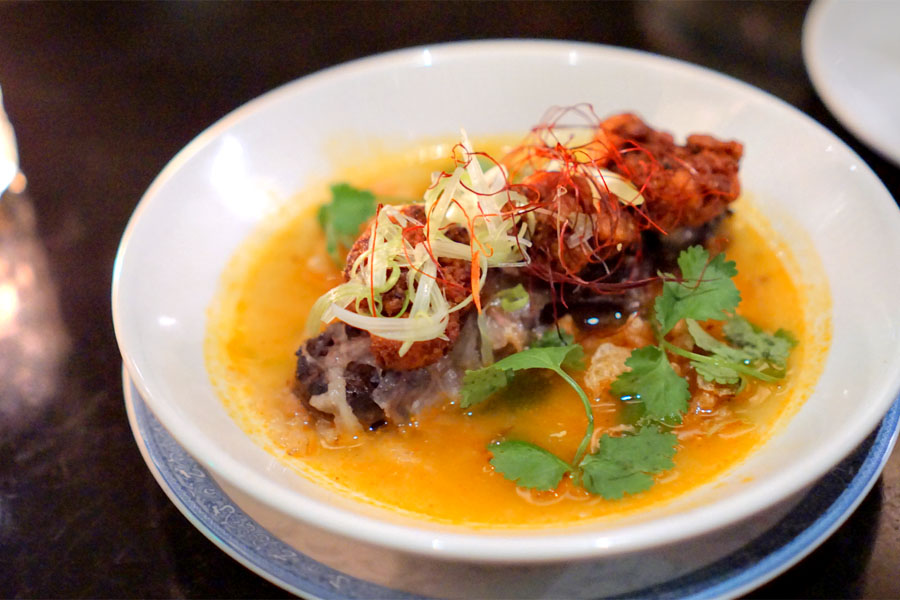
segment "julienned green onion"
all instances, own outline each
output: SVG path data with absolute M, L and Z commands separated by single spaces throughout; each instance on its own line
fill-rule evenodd
M 314 304 L 307 321 L 306 335 L 315 335 L 322 323 L 337 318 L 353 326 L 365 329 L 374 335 L 403 342 L 400 351 L 402 356 L 414 342 L 443 337 L 450 313 L 471 304 L 485 281 L 489 268 L 525 266 L 527 258 L 524 254 L 530 245 L 526 235 L 528 220 L 508 210 L 508 202 L 517 207 L 526 203 L 524 196 L 505 189 L 506 174 L 499 165 L 484 170 L 478 160 L 466 160 L 449 175 L 437 175 L 423 198 L 425 212 L 428 216 L 425 241 L 412 245 L 403 234 L 406 227 L 426 224 L 416 222 L 397 208 L 387 205 L 381 207 L 369 227 L 369 246 L 356 257 L 348 272 L 348 281 L 329 291 Z M 473 261 L 473 290 L 462 302 L 451 305 L 438 282 L 438 260 L 442 258 Z M 405 271 L 407 301 L 404 319 L 382 319 L 380 296 L 394 286 Z M 447 237 L 445 231 L 454 226 L 466 228 L 472 244 L 459 243 Z M 464 131 L 460 147 L 467 158 L 474 156 Z
M 507 312 L 514 312 L 528 306 L 530 299 L 529 295 L 521 283 L 513 287 L 502 290 L 496 295 L 500 302 L 500 307 Z

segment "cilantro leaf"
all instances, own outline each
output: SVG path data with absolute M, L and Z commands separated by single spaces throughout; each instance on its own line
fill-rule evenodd
M 654 420 L 670 424 L 681 423 L 681 414 L 687 410 L 690 397 L 687 381 L 676 374 L 668 360 L 665 352 L 656 346 L 646 346 L 634 350 L 624 364 L 631 369 L 623 373 L 610 385 L 610 390 L 613 395 L 622 399 L 638 400 L 643 403 L 646 416 Z
M 514 312 L 528 306 L 530 301 L 530 296 L 521 283 L 513 287 L 501 290 L 497 295 L 502 309 L 507 312 Z
M 543 347 L 566 346 L 573 344 L 574 336 L 556 327 L 552 327 L 545 332 L 533 345 L 533 347 Z
M 688 329 L 696 345 L 702 349 L 716 354 L 731 361 L 740 362 L 748 360 L 752 360 L 753 356 L 741 349 L 731 347 L 717 339 L 710 334 L 698 323 L 692 319 L 687 319 L 686 322 Z
M 660 432 L 656 427 L 645 427 L 636 434 L 619 437 L 612 437 L 605 433 L 601 438 L 597 452 L 587 456 L 581 463 L 583 485 L 589 492 L 600 495 L 607 499 L 619 499 L 626 493 L 632 494 L 647 490 L 653 485 L 653 474 L 672 468 L 674 464 L 672 459 L 676 453 L 677 438 L 673 432 Z
M 735 370 L 725 365 L 695 361 L 691 361 L 691 365 L 695 370 L 698 375 L 708 382 L 713 382 L 722 385 L 737 385 L 741 383 L 742 379 L 741 375 Z
M 513 375 L 512 371 L 493 369 L 489 367 L 477 370 L 467 370 L 461 392 L 460 407 L 466 408 L 479 403 L 507 386 L 511 383 Z
M 574 345 L 574 336 L 558 327 L 554 327 L 547 330 L 531 347 L 546 347 L 569 346 Z M 584 370 L 586 366 L 585 364 L 583 348 L 569 354 L 563 362 L 562 367 L 575 370 Z
M 573 345 L 574 339 L 574 335 L 556 327 L 548 329 L 531 347 L 545 347 L 568 346 Z M 562 366 L 569 369 L 582 370 L 585 368 L 584 355 L 583 350 L 570 353 L 563 362 Z
M 503 364 L 503 368 L 518 370 L 536 368 L 545 368 L 550 369 L 565 377 L 561 367 L 583 367 L 584 351 L 582 346 L 578 344 L 570 344 L 572 345 L 558 346 L 532 347 L 505 358 L 494 365 Z
M 782 329 L 771 335 L 766 333 L 741 316 L 734 316 L 724 324 L 723 331 L 729 342 L 738 346 L 752 359 L 759 359 L 767 361 L 781 369 L 785 367 L 791 350 L 797 343 L 796 339 L 788 332 Z
M 694 319 L 686 319 L 688 330 L 697 346 L 728 362 L 747 364 L 754 357 L 740 349 L 731 347 L 715 338 L 704 330 Z M 726 364 L 717 364 L 692 360 L 691 365 L 701 377 L 708 381 L 714 382 L 724 385 L 734 385 L 741 382 L 741 376 L 739 372 Z
M 371 192 L 357 189 L 346 183 L 338 183 L 331 186 L 332 197 L 330 203 L 320 206 L 317 215 L 319 224 L 325 234 L 326 242 L 326 250 L 335 262 L 340 265 L 343 258 L 342 253 L 347 251 L 353 244 L 358 236 L 362 225 L 376 213 L 375 197 Z
M 678 263 L 682 273 L 681 281 L 677 280 L 671 275 L 665 275 L 662 293 L 655 301 L 656 318 L 660 327 L 660 336 L 665 336 L 682 318 L 692 318 L 700 321 L 710 319 L 725 319 L 727 311 L 731 311 L 740 303 L 740 294 L 731 278 L 738 274 L 734 261 L 726 261 L 723 254 L 719 254 L 710 260 L 707 251 L 700 246 L 692 246 L 679 254 Z
M 539 368 L 549 369 L 559 374 L 568 380 L 568 376 L 562 370 L 562 365 L 570 355 L 583 356 L 583 349 L 579 344 L 568 346 L 544 347 L 533 347 L 509 356 L 493 364 L 478 370 L 467 370 L 463 378 L 462 395 L 460 403 L 461 407 L 466 408 L 481 402 L 510 383 L 513 372 L 520 370 Z
M 556 488 L 564 475 L 571 470 L 570 465 L 552 453 L 536 445 L 521 441 L 512 440 L 501 442 L 488 447 L 494 456 L 489 463 L 506 478 L 515 482 L 520 486 L 540 490 L 548 490 Z

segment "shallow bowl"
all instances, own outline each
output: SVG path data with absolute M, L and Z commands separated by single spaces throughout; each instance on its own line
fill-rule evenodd
M 304 533 L 292 536 L 303 552 L 359 577 L 413 592 L 450 596 L 590 596 L 628 592 L 708 563 L 765 531 L 803 492 L 853 450 L 877 425 L 900 390 L 900 277 L 894 263 L 900 255 L 900 213 L 889 193 L 862 161 L 835 136 L 792 107 L 751 86 L 695 66 L 639 52 L 580 43 L 499 41 L 442 45 L 400 51 L 339 66 L 285 85 L 243 106 L 202 133 L 171 161 L 146 192 L 126 229 L 116 261 L 113 285 L 114 324 L 124 363 L 142 397 L 175 439 L 243 502 L 262 505 L 281 516 L 281 527 Z M 340 166 L 335 141 L 351 139 L 377 147 L 410 145 L 425 137 L 453 137 L 462 126 L 473 136 L 526 132 L 550 107 L 589 102 L 600 115 L 630 110 L 681 138 L 694 131 L 743 141 L 742 184 L 811 277 L 814 294 L 831 297 L 813 321 L 832 341 L 814 392 L 764 446 L 720 479 L 676 501 L 613 524 L 530 532 L 476 532 L 402 519 L 341 497 L 309 482 L 251 441 L 226 413 L 203 363 L 206 313 L 225 267 L 242 242 L 281 206 Z

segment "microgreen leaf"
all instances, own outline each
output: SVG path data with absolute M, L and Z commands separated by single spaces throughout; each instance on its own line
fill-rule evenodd
M 496 295 L 499 299 L 501 308 L 507 312 L 514 312 L 528 306 L 531 297 L 520 282 L 516 286 L 502 290 Z
M 729 342 L 738 346 L 753 359 L 761 359 L 769 362 L 779 368 L 784 368 L 791 350 L 797 343 L 795 338 L 786 330 L 780 329 L 771 335 L 766 333 L 741 316 L 734 316 L 724 324 L 723 331 Z
M 724 319 L 727 311 L 731 311 L 740 303 L 740 294 L 731 278 L 738 273 L 734 261 L 726 261 L 723 254 L 719 254 L 710 260 L 707 251 L 700 246 L 693 246 L 681 252 L 677 261 L 682 273 L 680 281 L 671 275 L 663 275 L 664 279 L 662 294 L 655 300 L 655 311 L 660 330 L 660 336 L 665 336 L 682 318 L 692 318 L 697 320 Z
M 669 424 L 681 423 L 681 414 L 687 410 L 690 397 L 687 381 L 676 374 L 668 360 L 665 352 L 656 346 L 646 346 L 634 350 L 624 364 L 631 369 L 622 373 L 610 386 L 611 393 L 615 396 L 628 401 L 641 401 L 645 409 L 645 414 L 648 418 Z
M 548 490 L 556 488 L 565 473 L 571 470 L 570 465 L 552 453 L 536 445 L 526 442 L 514 440 L 509 440 L 488 446 L 493 456 L 490 462 L 496 470 L 506 478 L 515 482 L 520 486 L 540 490 Z
M 365 222 L 375 214 L 376 210 L 375 196 L 371 192 L 357 189 L 346 183 L 338 183 L 330 186 L 332 197 L 330 202 L 319 207 L 317 218 L 326 238 L 326 250 L 333 260 L 340 265 L 343 258 L 342 254 L 350 248 L 360 233 L 360 229 Z
M 582 471 L 582 483 L 589 492 L 600 495 L 607 499 L 619 499 L 626 493 L 632 494 L 647 490 L 653 485 L 653 474 L 669 469 L 674 466 L 673 458 L 676 452 L 677 438 L 672 432 L 660 432 L 656 427 L 645 427 L 636 434 L 614 437 L 604 434 L 600 439 L 598 450 L 593 454 L 587 456 L 580 464 Z

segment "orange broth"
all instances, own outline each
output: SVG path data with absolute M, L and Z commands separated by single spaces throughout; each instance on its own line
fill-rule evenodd
M 307 314 L 314 300 L 340 281 L 340 273 L 326 254 L 312 204 L 247 242 L 225 273 L 221 289 L 210 310 L 207 345 L 207 367 L 227 409 L 244 430 L 271 453 L 315 481 L 354 498 L 412 516 L 455 525 L 504 528 L 558 526 L 624 515 L 666 501 L 712 481 L 745 458 L 809 394 L 823 350 L 808 344 L 805 289 L 796 284 L 786 247 L 778 241 L 745 199 L 729 222 L 727 257 L 738 262 L 737 283 L 743 297 L 739 312 L 770 332 L 782 326 L 802 342 L 793 350 L 786 379 L 779 385 L 750 385 L 724 408 L 711 413 L 691 412 L 685 418 L 674 468 L 659 475 L 651 490 L 609 502 L 564 482 L 556 492 L 536 492 L 520 489 L 489 466 L 488 443 L 501 438 L 532 441 L 570 461 L 587 426 L 583 408 L 575 393 L 557 377 L 531 371 L 518 378 L 509 392 L 467 412 L 450 399 L 404 426 L 391 426 L 358 436 L 353 446 L 328 448 L 317 438 L 290 386 Z M 385 158 L 344 177 L 354 185 L 392 196 L 420 198 L 432 171 L 448 165 L 423 152 Z M 616 401 L 602 393 L 592 401 L 598 431 L 616 425 Z M 588 359 L 598 340 L 584 339 Z

